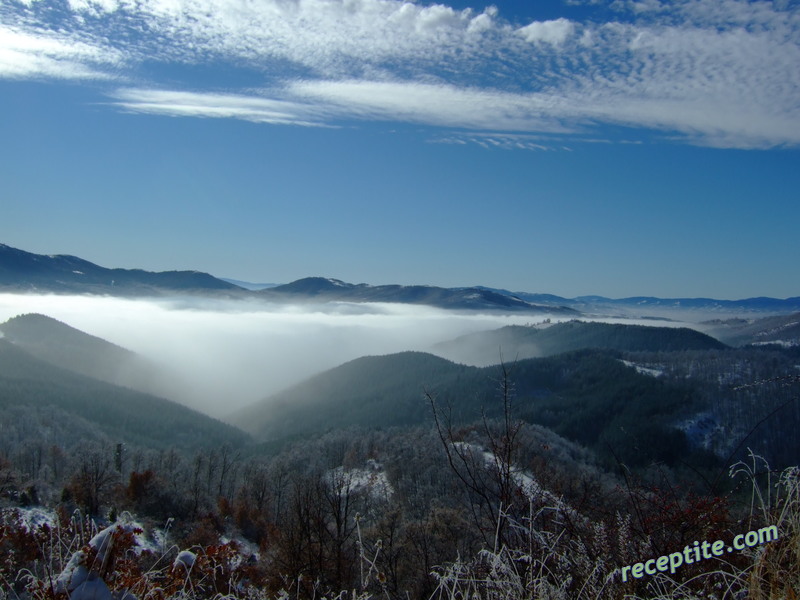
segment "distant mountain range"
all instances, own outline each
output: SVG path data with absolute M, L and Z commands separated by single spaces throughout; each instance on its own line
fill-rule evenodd
M 275 302 L 335 301 L 346 302 L 388 302 L 427 305 L 450 309 L 467 310 L 485 310 L 576 315 L 575 310 L 551 305 L 546 307 L 529 303 L 514 296 L 480 288 L 441 288 L 433 286 L 418 286 L 350 284 L 338 280 L 319 277 L 304 278 L 285 285 L 253 284 L 220 279 L 199 271 L 179 271 L 151 272 L 138 269 L 113 269 L 102 267 L 78 257 L 66 255 L 38 255 L 0 244 L 0 289 L 29 292 L 90 293 L 129 296 L 156 295 L 175 292 L 209 294 L 236 297 L 260 298 Z
M 238 286 L 198 271 L 179 271 L 151 272 L 139 269 L 105 268 L 80 258 L 68 255 L 38 255 L 0 244 L 0 287 L 17 291 L 39 292 L 94 293 L 118 295 L 143 295 L 153 293 L 199 290 L 209 292 L 240 290 Z
M 139 269 L 105 268 L 75 256 L 65 255 L 39 255 L 0 244 L 0 290 L 23 292 L 85 293 L 124 296 L 164 295 L 177 292 L 218 296 L 260 298 L 276 302 L 382 302 L 426 305 L 455 310 L 487 310 L 505 312 L 575 316 L 584 313 L 629 316 L 656 316 L 667 317 L 679 310 L 702 311 L 720 313 L 767 313 L 778 314 L 800 311 L 800 297 L 781 299 L 762 297 L 737 300 L 719 300 L 708 298 L 678 298 L 634 297 L 615 299 L 598 296 L 582 296 L 570 299 L 550 294 L 519 292 L 481 286 L 450 288 L 422 285 L 371 285 L 364 283 L 354 284 L 331 278 L 308 277 L 286 284 L 257 284 L 236 280 L 218 278 L 200 271 L 176 271 L 152 272 Z
M 273 288 L 278 286 L 281 284 L 271 283 L 257 283 L 246 281 L 228 278 L 221 278 L 221 280 L 230 283 L 239 287 L 245 289 L 253 291 L 257 291 L 269 288 Z
M 800 296 L 781 299 L 766 297 L 759 297 L 735 300 L 722 300 L 710 298 L 663 298 L 644 296 L 629 297 L 616 299 L 595 295 L 580 296 L 575 298 L 567 298 L 550 294 L 519 292 L 512 292 L 502 289 L 480 287 L 497 293 L 513 295 L 525 301 L 545 306 L 552 305 L 568 307 L 580 312 L 613 312 L 620 309 L 642 313 L 646 311 L 657 311 L 663 314 L 668 314 L 673 311 L 684 310 L 715 312 L 769 312 L 780 313 L 800 311 Z
M 417 285 L 412 286 L 353 284 L 330 278 L 309 277 L 288 284 L 262 290 L 258 293 L 263 297 L 278 300 L 369 302 L 387 302 L 428 305 L 442 308 L 462 310 L 501 310 L 513 312 L 524 312 L 566 315 L 578 315 L 577 310 L 555 305 L 545 306 L 525 301 L 511 294 L 503 294 L 481 287 L 461 288 L 442 288 L 433 286 Z

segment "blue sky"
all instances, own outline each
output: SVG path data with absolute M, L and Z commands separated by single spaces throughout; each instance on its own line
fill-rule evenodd
M 582 294 L 734 297 L 800 295 L 800 2 L 731 0 L 541 1 L 436 4 L 375 0 L 0 0 L 0 242 L 35 252 L 74 254 L 105 266 L 198 270 L 251 281 L 283 282 L 320 274 L 353 282 L 489 286 L 573 296 Z

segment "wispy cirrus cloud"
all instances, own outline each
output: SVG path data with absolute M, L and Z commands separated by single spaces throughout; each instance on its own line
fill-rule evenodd
M 284 125 L 317 126 L 322 125 L 328 115 L 325 111 L 313 105 L 278 100 L 249 95 L 127 88 L 114 91 L 113 97 L 117 106 L 132 112 L 178 117 L 223 118 L 231 118 L 260 123 Z
M 476 144 L 487 149 L 547 151 L 558 150 L 568 150 L 570 148 L 554 144 L 552 139 L 542 135 L 497 133 L 487 132 L 461 132 L 444 136 L 431 140 L 432 143 L 457 145 Z
M 6 26 L 0 23 L 0 78 L 15 79 L 25 79 L 50 78 L 70 80 L 101 80 L 114 78 L 112 70 L 119 68 L 123 60 L 123 56 L 112 49 L 85 41 L 68 34 Z
M 177 117 L 230 118 L 262 123 L 310 126 L 318 126 L 347 121 L 399 121 L 442 127 L 472 130 L 488 130 L 496 128 L 564 134 L 571 133 L 572 129 L 560 125 L 557 119 L 536 117 L 536 105 L 547 105 L 550 101 L 546 94 L 537 99 L 533 95 L 513 94 L 489 90 L 459 88 L 445 84 L 432 84 L 360 80 L 322 81 L 301 80 L 287 82 L 279 87 L 237 94 L 210 92 L 129 88 L 117 89 L 112 95 L 114 104 L 128 111 Z
M 398 120 L 447 127 L 454 127 L 480 130 L 495 129 L 566 133 L 572 131 L 559 123 L 552 96 L 545 93 L 511 93 L 490 89 L 458 87 L 447 84 L 433 84 L 413 82 L 391 82 L 363 80 L 321 81 L 304 80 L 290 83 L 285 88 L 292 96 L 334 107 L 342 114 L 363 119 Z
M 231 118 L 271 124 L 334 125 L 352 121 L 396 121 L 478 133 L 602 136 L 603 125 L 610 124 L 649 131 L 703 145 L 750 148 L 800 145 L 800 9 L 795 3 L 737 0 L 632 1 L 612 3 L 619 11 L 606 21 L 555 19 L 516 23 L 504 18 L 497 9 L 460 10 L 441 4 L 424 5 L 394 0 L 263 0 L 257 3 L 234 0 L 73 0 L 55 5 L 45 0 L 0 4 L 0 15 L 9 25 L 0 30 L 0 77 L 110 78 L 121 72 L 134 79 L 143 77 L 137 66 L 146 63 L 207 65 L 232 64 L 267 82 L 257 90 L 215 87 L 214 81 L 186 81 L 184 87 L 145 77 L 137 87 L 109 91 L 114 103 L 124 110 L 169 116 Z

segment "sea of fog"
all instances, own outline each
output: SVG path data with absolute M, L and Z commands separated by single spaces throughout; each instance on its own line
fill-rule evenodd
M 549 317 L 554 322 L 565 318 L 551 315 L 505 315 L 490 313 L 459 313 L 431 307 L 382 303 L 277 304 L 254 300 L 226 300 L 185 297 L 138 299 L 92 296 L 0 294 L 0 322 L 24 313 L 40 313 L 140 354 L 166 369 L 169 374 L 160 390 L 165 396 L 220 418 L 317 373 L 361 356 L 385 354 L 409 350 L 429 351 L 432 345 L 469 333 L 512 325 L 535 324 Z M 680 326 L 687 323 L 644 320 L 596 319 L 605 321 Z

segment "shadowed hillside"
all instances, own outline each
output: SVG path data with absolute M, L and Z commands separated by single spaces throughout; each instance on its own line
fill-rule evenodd
M 175 446 L 189 448 L 224 444 L 240 445 L 248 438 L 242 431 L 174 402 L 98 380 L 60 368 L 32 356 L 6 339 L 0 339 L 0 408 L 5 414 L 18 407 L 24 407 L 27 413 L 43 414 L 52 406 L 65 414 L 79 418 L 114 440 L 152 448 Z
M 775 344 L 787 347 L 800 347 L 800 313 L 756 319 L 747 319 L 743 318 L 707 321 L 700 324 L 712 335 L 730 344 L 739 346 L 749 344 Z
M 154 382 L 167 377 L 157 367 L 135 353 L 100 338 L 88 334 L 50 317 L 39 314 L 27 314 L 15 317 L 0 325 L 0 331 L 6 339 L 33 356 L 58 367 L 97 379 L 151 393 L 156 389 Z
M 665 352 L 691 350 L 723 349 L 725 345 L 709 336 L 689 328 L 657 327 L 637 325 L 588 322 L 575 320 L 551 325 L 547 324 L 535 326 L 509 326 L 494 330 L 469 334 L 450 341 L 438 344 L 432 349 L 433 353 L 455 361 L 478 365 L 498 364 L 502 358 L 507 361 L 536 357 L 551 356 L 566 352 L 588 348 L 606 349 L 627 352 Z
M 488 418 L 501 417 L 499 369 L 494 367 L 479 368 L 456 364 L 432 355 L 418 352 L 407 352 L 392 355 L 360 358 L 323 373 L 237 413 L 230 420 L 263 441 L 287 439 L 353 426 L 385 427 L 426 423 L 432 418 L 428 395 L 447 410 L 454 423 L 463 423 L 480 419 L 484 413 Z M 549 358 L 522 360 L 510 367 L 509 382 L 513 385 L 515 410 L 525 421 L 544 424 L 561 434 L 607 455 L 608 444 L 613 444 L 624 459 L 640 465 L 654 459 L 671 461 L 686 451 L 685 435 L 671 426 L 677 417 L 693 408 L 692 395 L 684 388 L 640 373 L 624 364 L 615 354 L 603 351 L 581 351 Z

